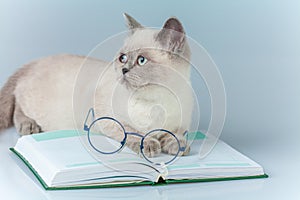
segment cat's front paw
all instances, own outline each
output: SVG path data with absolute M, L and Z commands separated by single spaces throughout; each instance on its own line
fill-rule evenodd
M 160 142 L 155 138 L 149 138 L 151 139 L 144 140 L 143 146 L 142 150 L 145 156 L 151 158 L 149 157 L 154 157 L 160 154 L 161 153 L 161 149 Z M 135 152 L 139 154 L 140 152 L 141 154 L 140 140 L 135 140 L 133 141 L 127 142 L 128 147 L 132 149 Z
M 144 140 L 143 148 L 143 152 L 146 157 L 154 157 L 160 154 L 161 152 L 161 146 L 159 141 L 155 138 L 151 138 L 151 139 Z
M 172 136 L 166 135 L 160 139 L 160 141 L 162 148 L 162 152 L 173 155 L 176 155 L 178 153 L 179 149 L 178 143 L 176 139 L 175 141 Z M 181 147 L 185 147 L 185 149 L 182 153 L 182 151 L 179 152 L 179 156 L 185 156 L 189 154 L 190 152 L 190 147 L 187 146 L 187 142 L 185 138 L 181 137 L 179 138 L 178 138 L 180 146 Z
M 35 121 L 30 119 L 27 119 L 15 125 L 18 132 L 22 135 L 27 135 L 41 132 L 41 128 Z

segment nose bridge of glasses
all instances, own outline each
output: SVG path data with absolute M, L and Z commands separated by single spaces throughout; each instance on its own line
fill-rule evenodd
M 145 137 L 143 135 L 133 132 L 125 132 L 125 134 L 130 135 L 136 136 L 141 138 Z

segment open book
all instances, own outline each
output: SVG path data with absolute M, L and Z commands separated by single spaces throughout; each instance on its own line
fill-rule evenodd
M 205 135 L 200 132 L 195 133 L 190 155 L 180 157 L 171 164 L 165 167 L 152 165 L 126 147 L 121 152 L 111 156 L 101 155 L 95 159 L 82 142 L 83 135 L 74 130 L 64 130 L 31 135 L 21 137 L 11 151 L 15 153 L 30 169 L 38 179 L 45 189 L 66 189 L 125 186 L 136 185 L 151 185 L 159 183 L 169 183 L 229 180 L 251 178 L 262 178 L 267 177 L 260 165 L 243 155 L 222 141 L 218 141 L 214 149 L 208 156 L 203 159 L 199 159 L 197 151 Z

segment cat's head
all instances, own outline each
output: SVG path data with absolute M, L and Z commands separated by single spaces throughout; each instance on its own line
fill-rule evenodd
M 170 18 L 164 23 L 163 28 L 159 30 L 155 29 L 145 28 L 128 14 L 124 14 L 129 30 L 129 34 L 115 60 L 114 64 L 118 79 L 123 84 L 131 88 L 138 88 L 148 84 L 157 83 L 161 81 L 167 81 L 173 78 L 172 73 L 179 73 L 189 79 L 189 70 L 190 50 L 183 27 L 179 20 L 175 18 Z

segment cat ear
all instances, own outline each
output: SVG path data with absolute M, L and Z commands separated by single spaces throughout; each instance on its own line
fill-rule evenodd
M 182 50 L 185 43 L 185 34 L 184 29 L 182 25 L 179 20 L 173 17 L 171 18 L 169 18 L 165 23 L 162 30 L 159 32 L 156 39 L 164 46 L 170 50 L 173 51 L 178 51 L 180 52 Z
M 143 28 L 143 26 L 132 17 L 126 13 L 123 14 L 125 19 L 126 19 L 127 25 L 130 30 L 134 31 L 134 29 L 141 28 Z

